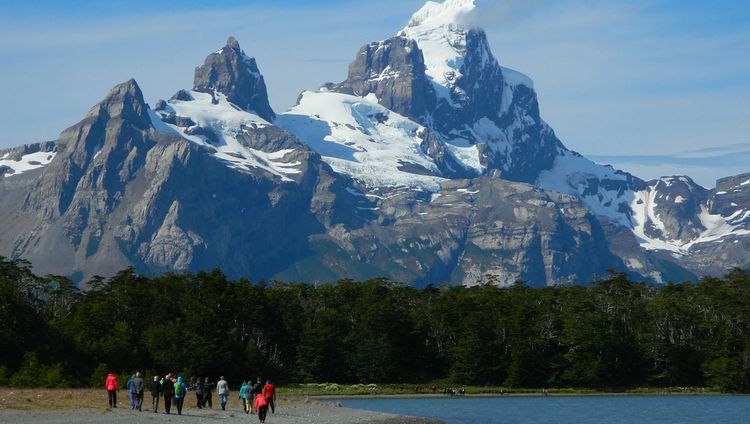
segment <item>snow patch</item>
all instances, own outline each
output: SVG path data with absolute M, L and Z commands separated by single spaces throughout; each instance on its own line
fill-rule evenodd
M 617 224 L 630 228 L 632 224 L 628 213 L 622 210 L 627 209 L 633 199 L 633 191 L 620 192 L 615 190 L 607 190 L 599 185 L 595 194 L 589 191 L 589 180 L 598 181 L 606 180 L 627 181 L 627 176 L 618 172 L 610 166 L 597 164 L 573 152 L 565 150 L 560 150 L 551 169 L 542 171 L 537 180 L 537 185 L 546 189 L 575 196 L 581 199 L 588 208 L 596 215 L 604 217 Z
M 175 133 L 188 140 L 203 146 L 209 146 L 217 151 L 212 155 L 232 168 L 244 171 L 255 169 L 264 170 L 278 177 L 283 181 L 293 181 L 288 175 L 301 173 L 302 171 L 294 168 L 301 162 L 284 162 L 284 157 L 294 150 L 290 149 L 269 153 L 244 146 L 238 139 L 242 134 L 255 128 L 263 128 L 272 124 L 257 115 L 237 108 L 228 101 L 225 95 L 217 92 L 212 95 L 207 93 L 190 91 L 193 101 L 169 100 L 167 110 L 156 112 L 149 110 L 152 123 L 157 130 L 169 133 Z M 197 125 L 186 128 L 163 122 L 172 112 L 176 117 L 189 118 Z M 219 138 L 218 143 L 201 135 L 187 134 L 188 128 L 201 127 L 211 130 Z
M 369 187 L 410 187 L 436 192 L 444 178 L 440 177 L 440 171 L 432 159 L 422 151 L 421 146 L 424 127 L 380 105 L 375 94 L 361 97 L 327 91 L 309 92 L 303 93 L 298 105 L 278 117 L 275 124 L 293 134 L 320 154 L 337 172 L 349 175 Z
M 22 174 L 22 173 L 43 167 L 49 164 L 55 156 L 57 152 L 36 152 L 24 155 L 17 161 L 10 159 L 6 159 L 11 155 L 8 153 L 4 154 L 0 161 L 0 167 L 6 166 L 14 172 L 5 175 L 8 177 Z

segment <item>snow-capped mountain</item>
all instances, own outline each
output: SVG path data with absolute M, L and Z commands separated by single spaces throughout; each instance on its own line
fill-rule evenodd
M 428 1 L 393 38 L 364 45 L 356 55 L 345 81 L 302 93 L 294 107 L 278 116 L 271 108 L 261 68 L 233 37 L 195 69 L 193 86 L 149 107 L 134 80 L 116 86 L 81 122 L 62 132 L 58 140 L 0 152 L 0 255 L 30 259 L 40 271 L 84 278 L 111 274 L 131 264 L 143 272 L 183 271 L 220 267 L 230 275 L 310 281 L 383 276 L 416 284 L 448 282 L 471 285 L 493 277 L 505 285 L 520 279 L 536 285 L 586 282 L 614 267 L 658 282 L 681 281 L 750 265 L 750 174 L 720 180 L 714 190 L 703 189 L 686 176 L 646 181 L 606 165 L 597 164 L 566 148 L 541 117 L 533 82 L 520 72 L 503 67 L 492 53 L 484 31 L 469 24 L 479 10 L 473 0 Z

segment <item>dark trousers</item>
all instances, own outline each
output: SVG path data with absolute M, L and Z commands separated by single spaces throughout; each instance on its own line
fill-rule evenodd
M 159 400 L 159 395 L 154 396 L 153 394 L 152 397 L 152 408 L 154 413 L 156 413 L 158 408 Z
M 142 393 L 135 393 L 134 395 L 135 407 L 140 411 L 142 410 L 142 406 L 144 398 L 144 394 Z
M 266 399 L 269 405 L 272 414 L 275 414 L 275 409 L 274 398 L 272 397 L 266 397 Z
M 197 408 L 202 408 L 204 404 L 204 394 L 202 393 L 196 393 L 196 404 Z
M 112 409 L 117 407 L 117 391 L 115 390 L 108 390 L 108 399 L 109 405 Z
M 169 414 L 170 414 L 172 398 L 171 396 L 165 396 L 164 399 L 164 408 L 166 413 Z
M 204 407 L 207 403 L 209 408 L 212 408 L 212 396 L 211 392 L 206 392 L 207 393 L 204 393 L 203 405 Z
M 261 423 L 265 421 L 268 410 L 268 406 L 263 406 L 258 408 L 258 417 Z
M 175 398 L 174 401 L 174 403 L 177 409 L 178 413 L 178 415 L 181 415 L 182 408 L 183 406 L 184 398 Z

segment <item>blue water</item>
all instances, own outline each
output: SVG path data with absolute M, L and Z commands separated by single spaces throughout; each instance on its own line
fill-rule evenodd
M 746 396 L 556 396 L 540 397 L 459 398 L 390 399 L 343 399 L 339 401 L 344 407 L 439 419 L 449 424 L 517 424 L 536 423 L 553 424 L 557 423 L 598 424 L 602 423 L 625 424 L 657 423 L 664 424 L 691 424 L 696 423 L 727 424 L 750 423 L 750 397 Z

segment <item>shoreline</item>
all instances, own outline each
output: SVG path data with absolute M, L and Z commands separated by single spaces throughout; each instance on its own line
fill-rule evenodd
M 22 424 L 82 424 L 147 422 L 155 424 L 181 422 L 204 422 L 208 420 L 220 420 L 227 423 L 257 423 L 257 415 L 245 414 L 240 408 L 234 407 L 223 411 L 219 408 L 207 409 L 198 409 L 186 406 L 181 416 L 174 411 L 169 416 L 161 410 L 156 414 L 144 408 L 142 412 L 120 407 L 116 409 L 100 408 L 63 409 L 59 410 L 12 409 L 0 408 L 0 422 L 10 422 Z M 342 407 L 331 404 L 313 403 L 278 406 L 275 414 L 269 412 L 265 422 L 270 424 L 443 424 L 443 421 L 418 417 L 404 416 L 394 414 Z

